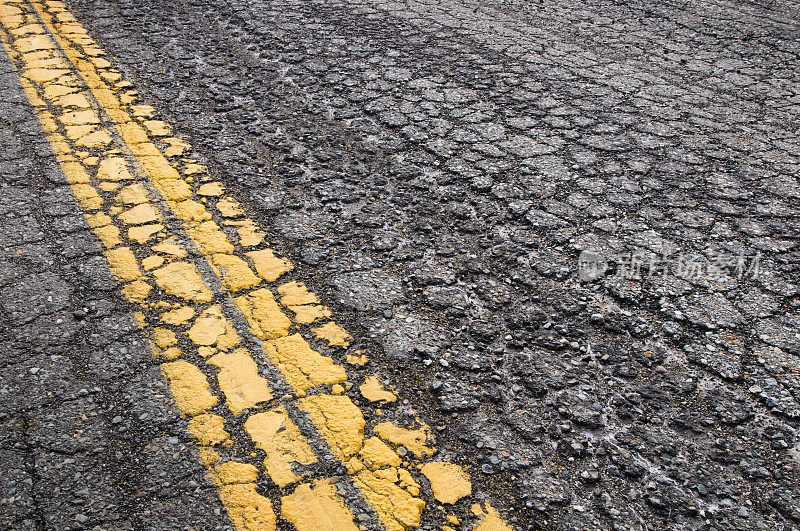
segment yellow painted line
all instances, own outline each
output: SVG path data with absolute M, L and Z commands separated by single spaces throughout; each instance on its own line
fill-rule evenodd
M 143 331 L 148 334 L 177 408 L 188 418 L 188 431 L 235 527 L 241 530 L 274 530 L 279 517 L 301 530 L 358 529 L 353 513 L 372 511 L 386 530 L 403 531 L 420 527 L 427 507 L 421 492 L 428 492 L 446 513 L 449 525 L 478 529 L 509 529 L 492 506 L 469 503 L 473 485 L 459 466 L 434 459 L 437 447 L 428 426 L 419 418 L 411 428 L 379 420 L 378 405 L 385 406 L 398 400 L 377 375 L 368 377 L 349 393 L 376 404 L 361 410 L 347 394 L 351 387 L 342 359 L 363 366 L 367 361 L 360 351 L 348 351 L 352 336 L 332 320 L 332 311 L 302 283 L 288 279 L 293 265 L 270 249 L 261 230 L 240 205 L 191 155 L 193 146 L 176 136 L 171 125 L 157 118 L 154 108 L 141 104 L 137 93 L 60 1 L 0 0 L 0 37 L 77 202 L 104 249 L 106 259 Z M 362 498 L 348 507 L 321 463 L 332 455 L 346 467 L 351 490 Z M 271 500 L 259 488 L 260 481 L 272 482 L 283 494 Z M 231 434 L 233 424 L 244 426 L 243 435 Z M 401 446 L 409 451 L 402 459 L 395 449 Z

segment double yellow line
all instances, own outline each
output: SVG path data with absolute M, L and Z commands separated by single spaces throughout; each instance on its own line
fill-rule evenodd
M 435 443 L 427 425 L 418 417 L 412 426 L 381 418 L 382 408 L 397 399 L 376 374 L 353 386 L 343 362 L 361 366 L 368 361 L 361 351 L 350 349 L 351 336 L 331 319 L 332 312 L 304 284 L 289 279 L 293 264 L 271 251 L 258 225 L 192 155 L 191 144 L 173 135 L 172 126 L 156 118 L 154 108 L 140 103 L 138 95 L 61 1 L 0 0 L 0 37 L 85 218 L 104 247 L 104 254 L 125 298 L 135 307 L 137 321 L 148 336 L 177 406 L 188 419 L 188 431 L 235 527 L 241 530 L 274 530 L 278 513 L 299 530 L 360 529 L 352 511 L 371 513 L 389 531 L 419 528 L 426 507 L 423 490 L 438 502 L 439 511 L 426 511 L 426 520 L 442 523 L 442 529 L 509 529 L 489 504 L 469 503 L 473 488 L 465 472 L 455 464 L 437 460 Z M 348 475 L 336 485 L 325 462 L 332 457 L 344 465 Z M 280 499 L 265 498 L 257 485 L 267 480 L 281 489 Z M 357 392 L 370 404 L 366 415 L 351 399 Z M 351 489 L 356 502 L 345 503 L 337 489 Z M 245 433 L 230 432 L 238 416 Z

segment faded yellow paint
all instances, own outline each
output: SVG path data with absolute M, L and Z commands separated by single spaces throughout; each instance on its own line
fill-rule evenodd
M 214 254 L 218 253 L 225 254 L 229 254 L 233 252 L 234 248 L 225 235 L 214 221 L 206 221 L 197 224 L 187 229 L 187 231 L 192 238 L 206 254 Z
M 171 134 L 171 130 L 170 126 L 166 123 L 162 121 L 156 120 L 148 120 L 143 122 L 143 124 L 149 131 L 152 135 L 157 136 L 167 136 Z
M 69 71 L 65 69 L 49 68 L 38 68 L 34 67 L 25 69 L 24 75 L 27 79 L 35 83 L 41 84 L 47 82 L 51 82 L 64 75 L 69 73 Z M 41 39 L 50 46 L 52 46 L 52 44 L 47 37 L 41 36 L 36 36 L 25 39 L 21 39 L 16 42 L 17 46 L 21 46 L 25 40 L 36 40 Z
M 191 187 L 182 179 L 180 175 L 158 151 L 158 150 L 152 143 L 143 143 L 138 145 L 139 150 L 142 154 L 137 158 L 151 178 L 161 194 L 167 201 L 172 202 L 182 201 L 189 198 L 192 194 Z
M 20 15 L 9 15 L 5 16 L 0 16 L 0 21 L 8 28 L 12 29 L 24 23 L 25 19 Z
M 129 228 L 128 233 L 128 238 L 140 244 L 144 244 L 152 238 L 156 234 L 164 229 L 164 226 L 160 224 L 154 224 L 150 225 L 142 225 Z
M 94 187 L 84 184 L 74 184 L 70 186 L 74 196 L 82 208 L 85 210 L 91 211 L 100 209 L 104 202 L 97 192 Z
M 265 250 L 253 251 L 245 254 L 253 263 L 258 274 L 265 280 L 272 283 L 285 273 L 291 270 L 293 266 L 289 261 L 276 257 L 272 250 L 266 249 Z
M 146 300 L 150 292 L 153 288 L 150 284 L 142 280 L 137 280 L 125 286 L 122 291 L 124 297 L 130 302 L 136 304 L 140 304 Z
M 217 402 L 217 397 L 210 393 L 208 382 L 204 374 L 193 364 L 181 360 L 161 364 L 161 368 L 165 378 L 169 381 L 171 393 L 180 411 L 187 416 L 193 416 L 210 410 Z
M 251 222 L 241 225 L 237 230 L 237 234 L 239 238 L 239 244 L 244 248 L 254 247 L 260 245 L 264 240 L 264 234 Z
M 275 531 L 275 515 L 270 501 L 257 492 L 255 483 L 245 484 L 224 485 L 219 489 L 220 497 L 237 531 Z
M 362 396 L 371 402 L 383 402 L 381 403 L 393 402 L 397 400 L 397 396 L 393 393 L 384 389 L 379 379 L 375 376 L 369 376 L 359 388 Z
M 66 126 L 75 126 L 93 124 L 100 124 L 100 119 L 97 113 L 93 110 L 83 110 L 81 111 L 74 111 L 65 113 L 58 117 L 61 122 Z
M 212 257 L 213 264 L 222 272 L 222 278 L 225 285 L 230 292 L 234 293 L 257 286 L 262 280 L 256 276 L 242 259 L 230 254 L 215 254 Z
M 98 57 L 92 57 L 91 61 L 94 65 L 100 68 L 110 68 L 111 64 L 108 60 Z M 61 30 L 64 31 L 65 26 L 61 26 Z M 102 55 L 100 52 L 96 55 Z M 81 28 L 77 27 L 80 31 Z
M 301 408 L 306 411 L 325 440 L 333 453 L 344 464 L 361 450 L 365 425 L 365 421 L 362 413 L 347 396 L 320 395 L 305 397 L 299 401 Z
M 91 149 L 98 149 L 104 147 L 112 142 L 112 138 L 108 132 L 104 131 L 95 131 L 83 136 L 74 143 L 79 146 Z
M 67 125 L 65 128 L 66 137 L 76 143 L 81 139 L 94 132 L 98 128 L 94 125 L 72 125 L 74 126 Z
M 234 200 L 229 198 L 223 198 L 217 202 L 216 207 L 222 216 L 226 218 L 235 218 L 240 217 L 244 215 L 244 211 L 242 209 L 240 204 Z
M 116 72 L 103 72 L 101 74 L 103 78 L 111 82 L 117 81 L 117 80 L 121 79 L 122 75 L 120 73 Z
M 31 68 L 41 68 L 45 69 L 56 68 L 62 69 L 63 68 L 68 68 L 69 66 L 64 60 L 58 57 L 54 57 L 48 52 L 34 52 L 27 55 L 27 65 Z
M 135 257 L 130 248 L 126 247 L 118 247 L 106 250 L 104 253 L 111 267 L 112 272 L 117 279 L 124 282 L 138 280 L 142 275 Z
M 52 116 L 47 113 L 43 112 L 39 117 L 40 124 L 45 133 L 49 133 L 48 138 L 51 142 L 51 146 L 54 146 L 54 152 L 58 155 L 62 154 L 61 146 L 63 146 L 63 138 L 57 132 L 59 128 Z
M 168 256 L 180 259 L 184 258 L 189 254 L 186 250 L 172 238 L 169 238 L 152 247 L 153 251 L 168 255 Z
M 334 346 L 345 347 L 349 346 L 349 340 L 352 338 L 349 333 L 340 327 L 335 322 L 330 321 L 320 327 L 312 328 L 312 330 L 318 338 L 327 342 L 329 346 Z
M 187 332 L 189 339 L 196 344 L 200 346 L 210 346 L 216 344 L 219 337 L 225 334 L 228 328 L 228 324 L 223 314 L 219 305 L 214 305 L 205 310 L 200 317 L 196 320 L 194 324 Z
M 83 166 L 76 162 L 62 162 L 61 165 L 62 170 L 66 177 L 66 181 L 70 184 L 87 184 L 91 182 L 89 175 L 86 172 Z M 110 224 L 111 222 L 110 218 L 108 218 L 108 223 L 102 223 L 105 224 Z
M 431 485 L 435 499 L 441 503 L 450 504 L 454 504 L 462 498 L 472 494 L 472 486 L 467 475 L 461 467 L 455 464 L 443 462 L 433 462 L 422 465 L 420 469 L 421 473 L 427 478 Z
M 396 453 L 377 437 L 370 437 L 364 441 L 364 444 L 360 452 L 360 456 L 365 465 L 374 470 L 389 466 L 394 467 L 399 467 L 402 461 L 397 453 Z
M 220 370 L 217 376 L 218 383 L 226 398 L 227 405 L 233 414 L 239 416 L 244 410 L 252 408 L 259 404 L 271 401 L 272 397 L 267 380 L 258 375 L 258 367 L 245 349 L 237 349 L 230 353 L 219 353 L 207 360 L 208 364 L 217 366 Z
M 103 191 L 106 192 L 111 192 L 115 191 L 120 187 L 119 183 L 110 182 L 104 181 L 103 181 L 98 184 L 98 188 Z
M 136 205 L 147 202 L 148 200 L 147 192 L 143 185 L 139 183 L 135 183 L 124 188 L 116 195 L 116 200 L 127 205 Z
M 97 178 L 102 180 L 115 181 L 120 181 L 133 180 L 133 177 L 128 170 L 126 164 L 125 160 L 120 157 L 114 156 L 100 160 L 97 172 Z
M 196 350 L 198 350 L 198 354 L 204 358 L 208 358 L 214 354 L 218 351 L 216 348 L 212 347 L 205 346 L 201 346 Z
M 153 275 L 159 288 L 163 290 L 168 294 L 190 301 L 201 302 L 209 302 L 213 299 L 213 294 L 203 281 L 195 265 L 187 262 L 174 262 L 153 271 Z
M 281 488 L 300 480 L 299 476 L 292 470 L 292 464 L 303 465 L 310 465 L 317 462 L 315 455 L 295 424 L 289 418 L 284 407 L 281 406 L 270 411 L 253 415 L 245 422 L 244 427 L 256 446 L 267 454 L 263 464 L 273 482 Z
M 62 76 L 69 73 L 69 70 L 50 68 L 33 68 L 26 70 L 25 75 L 29 80 L 35 83 L 43 83 L 57 80 Z
M 272 292 L 267 289 L 263 288 L 254 291 L 248 295 L 242 296 L 235 299 L 237 305 L 245 316 L 251 328 L 252 333 L 262 340 L 286 336 L 292 323 L 280 309 L 274 299 Z
M 224 189 L 222 183 L 218 182 L 210 182 L 202 185 L 198 188 L 197 193 L 199 196 L 216 197 L 223 195 Z
M 10 29 L 10 34 L 20 37 L 24 36 L 28 34 L 39 34 L 43 33 L 43 29 L 39 25 L 35 24 L 26 24 L 25 26 Z M 4 8 L 0 5 L 0 10 Z
M 192 191 L 193 175 L 206 174 L 208 170 L 193 160 L 183 159 L 171 164 L 165 157 L 179 157 L 192 146 L 174 137 L 150 139 L 171 134 L 170 125 L 155 119 L 152 107 L 133 104 L 139 96 L 104 57 L 102 51 L 57 0 L 33 0 L 18 9 L 2 11 L 10 0 L 0 0 L 0 23 L 18 30 L 13 45 L 27 55 L 11 58 L 24 66 L 23 87 L 35 110 L 81 207 L 88 212 L 104 209 L 106 220 L 93 227 L 108 250 L 126 249 L 117 254 L 117 276 L 124 280 L 123 295 L 140 305 L 154 289 L 143 277 L 139 268 L 152 273 L 160 298 L 169 295 L 183 299 L 193 313 L 161 320 L 185 334 L 193 316 L 203 312 L 203 305 L 215 297 L 192 262 L 168 262 L 187 257 L 186 248 L 163 227 L 155 229 L 163 211 L 152 209 L 157 218 L 149 220 L 140 205 L 157 204 L 138 180 L 132 185 L 125 181 L 147 178 L 164 201 L 164 215 L 170 219 L 172 213 L 185 224 L 183 228 L 216 270 L 228 292 L 252 289 L 259 281 L 250 268 L 268 282 L 273 282 L 293 267 L 266 248 L 245 255 L 241 249 L 262 245 L 264 237 L 235 200 L 225 195 L 222 185 L 200 187 L 196 196 Z M 281 360 L 277 364 L 299 396 L 319 385 L 330 385 L 339 396 L 317 395 L 302 402 L 321 434 L 349 470 L 360 472 L 358 485 L 388 527 L 413 525 L 419 487 L 406 469 L 397 467 L 398 455 L 376 436 L 363 443 L 364 416 L 344 393 L 345 370 L 314 350 L 298 335 L 302 345 L 287 337 L 292 322 L 282 313 L 268 289 L 269 312 L 257 308 L 251 293 L 237 298 L 238 305 L 248 307 L 250 328 L 267 338 L 266 353 Z M 229 461 L 218 466 L 221 457 L 208 445 L 230 443 L 222 417 L 213 416 L 219 430 L 214 439 L 195 437 L 201 447 L 201 460 L 215 472 L 223 501 L 237 529 L 275 529 L 275 519 L 270 502 L 256 491 L 257 471 L 252 465 Z M 240 353 L 252 364 L 244 369 L 244 381 L 261 378 L 247 352 L 225 353 L 239 342 L 229 323 L 213 345 L 198 345 L 198 353 L 218 368 L 220 385 L 229 401 L 229 393 L 239 393 L 239 412 L 253 402 L 241 388 L 236 355 Z M 192 364 L 178 360 L 162 364 L 178 407 L 187 415 L 202 415 L 217 402 L 203 373 Z M 281 303 L 291 308 L 296 324 L 311 324 L 332 315 L 300 282 L 280 286 Z M 393 444 L 402 444 L 416 454 L 432 454 L 427 435 L 413 436 L 426 428 L 396 432 L 378 426 L 374 434 Z M 172 360 L 181 356 L 174 331 L 161 328 L 154 352 L 162 359 Z M 159 255 L 149 256 L 145 249 L 140 267 L 130 249 L 121 246 L 118 222 L 129 225 L 128 238 L 141 245 L 156 237 L 151 249 Z M 346 346 L 351 336 L 332 322 L 312 331 L 330 345 Z M 53 36 L 45 35 L 43 26 L 33 23 L 36 14 L 20 16 L 34 7 Z M 236 229 L 238 239 L 234 246 L 217 223 Z M 153 310 L 176 309 L 175 302 L 164 305 L 157 300 L 149 305 Z M 348 355 L 348 362 L 366 362 L 366 356 Z M 215 222 L 200 196 L 223 221 Z M 99 103 L 101 113 L 94 110 L 90 95 Z M 121 137 L 124 143 L 119 150 L 112 143 Z M 231 256 L 220 263 L 213 254 Z M 365 470 L 359 459 L 364 459 L 372 470 Z M 91 91 L 84 90 L 76 71 Z M 56 16 L 49 19 L 49 10 L 57 10 Z M 0 41 L 9 46 L 1 30 Z M 142 315 L 141 327 L 149 326 Z M 411 502 L 398 492 L 406 492 Z
M 312 305 L 294 306 L 289 306 L 288 309 L 295 313 L 295 321 L 300 324 L 309 324 L 322 319 L 326 319 L 331 317 L 331 311 L 324 306 L 317 304 L 310 304 Z
M 292 494 L 281 498 L 281 515 L 299 531 L 355 531 L 359 529 L 354 523 L 354 516 L 337 493 L 336 489 L 328 480 L 319 480 L 311 484 L 300 485 Z
M 281 304 L 288 307 L 295 306 L 299 306 L 309 304 L 316 304 L 320 302 L 315 294 L 308 292 L 307 288 L 302 284 L 295 281 L 283 284 L 278 288 L 278 292 L 281 296 Z
M 185 200 L 192 196 L 191 188 L 187 182 L 179 178 L 175 178 L 173 179 L 163 179 L 158 181 L 159 190 L 163 197 L 171 203 Z
M 254 483 L 258 477 L 258 470 L 255 466 L 248 463 L 244 463 L 232 461 L 228 461 L 214 467 L 212 476 L 212 480 L 218 486 L 222 485 L 241 484 Z
M 348 474 L 353 475 L 365 469 L 366 467 L 364 463 L 360 459 L 353 457 L 346 462 L 345 465 Z
M 185 325 L 195 316 L 195 309 L 189 306 L 182 306 L 164 313 L 161 315 L 161 319 L 166 325 L 181 326 Z
M 53 101 L 61 101 L 61 98 L 67 95 L 73 94 L 79 90 L 75 87 L 56 84 L 49 84 L 44 87 L 43 93 L 45 99 Z M 40 32 L 44 32 L 42 28 L 39 28 Z
M 137 124 L 128 122 L 123 123 L 119 123 L 117 127 L 125 142 L 136 154 L 147 155 L 150 150 L 148 148 L 151 146 L 147 132 Z M 116 99 L 106 93 L 102 94 L 104 102 L 111 105 L 104 105 L 105 110 L 109 108 L 115 111 L 119 104 Z M 101 95 L 96 90 L 92 90 L 96 98 Z M 119 117 L 122 118 L 121 114 Z
M 149 321 L 142 311 L 133 311 L 133 315 L 138 327 L 142 330 L 146 330 L 149 324 Z M 152 341 L 151 344 L 151 349 L 152 347 Z
M 153 340 L 157 346 L 163 349 L 177 345 L 177 336 L 173 330 L 162 328 L 154 328 L 151 333 Z
M 25 53 L 40 50 L 50 50 L 55 48 L 55 43 L 50 38 L 43 35 L 32 35 L 34 36 L 17 39 L 14 43 L 14 45 L 20 52 Z
M 141 118 L 148 119 L 153 117 L 155 110 L 152 106 L 148 105 L 131 105 L 130 108 L 132 116 L 136 118 Z
M 207 173 L 207 168 L 203 165 L 192 162 L 187 162 L 184 166 L 182 173 L 187 176 L 192 176 L 200 174 L 204 174 Z
M 119 215 L 119 219 L 127 225 L 139 225 L 156 222 L 160 220 L 160 212 L 149 203 L 143 203 L 135 206 Z
M 68 94 L 61 97 L 56 100 L 58 104 L 62 106 L 67 108 L 72 107 L 83 109 L 87 109 L 91 107 L 91 105 L 88 99 L 85 95 L 72 93 L 73 94 Z
M 164 142 L 168 144 L 167 148 L 164 152 L 164 157 L 173 157 L 182 156 L 187 150 L 191 149 L 191 145 L 185 141 L 181 139 L 173 137 L 163 139 Z
M 0 20 L 5 24 L 9 24 L 13 21 L 19 24 L 23 23 L 21 15 L 23 10 L 15 6 L 7 4 L 0 4 Z
M 306 391 L 316 386 L 323 385 L 330 385 L 346 381 L 347 377 L 344 368 L 335 364 L 331 358 L 324 356 L 313 350 L 301 335 L 296 334 L 271 340 L 264 343 L 264 350 L 279 369 L 298 396 L 304 396 Z
M 207 211 L 203 205 L 191 199 L 187 199 L 173 205 L 172 210 L 178 218 L 185 222 L 199 222 L 211 220 L 211 214 Z
M 160 353 L 160 357 L 168 361 L 172 361 L 181 358 L 182 354 L 181 350 L 175 347 L 170 347 Z
M 420 484 L 415 481 L 408 470 L 404 468 L 397 468 L 398 477 L 399 481 L 398 484 L 407 491 L 413 496 L 419 496 L 421 489 Z
M 420 527 L 421 515 L 426 503 L 421 499 L 414 496 L 396 484 L 400 480 L 395 469 L 387 469 L 375 472 L 364 470 L 354 477 L 354 484 L 359 488 L 378 515 L 381 521 L 388 531 L 404 531 Z
M 188 425 L 188 431 L 191 437 L 201 446 L 216 446 L 225 445 L 230 442 L 230 434 L 224 429 L 224 418 L 218 415 L 212 414 L 200 414 L 190 419 Z
M 34 107 L 40 109 L 38 115 L 40 123 L 46 133 L 51 133 L 47 137 L 53 148 L 56 155 L 61 160 L 66 160 L 70 150 L 69 144 L 65 142 L 63 137 L 57 132 L 58 126 L 53 115 L 49 111 L 43 110 L 48 104 L 39 97 L 34 84 L 24 77 L 19 77 L 19 80 L 29 100 Z
M 93 229 L 95 233 L 105 247 L 109 249 L 113 248 L 122 243 L 120 236 L 120 232 L 118 228 L 112 225 L 107 225 Z
M 374 429 L 375 434 L 384 440 L 393 444 L 402 446 L 413 453 L 417 458 L 424 458 L 432 456 L 435 452 L 435 449 L 427 446 L 429 439 L 432 444 L 432 437 L 429 426 L 421 423 L 421 427 L 413 430 L 399 427 L 389 422 L 377 424 Z
M 503 520 L 495 508 L 488 504 L 481 505 L 476 503 L 471 506 L 471 512 L 480 519 L 479 523 L 474 527 L 474 531 L 513 531 Z
M 156 255 L 152 255 L 147 257 L 142 260 L 142 267 L 145 271 L 149 271 L 153 269 L 157 268 L 164 264 L 165 261 L 163 257 Z
M 363 354 L 359 355 L 355 354 L 346 354 L 346 362 L 352 365 L 363 366 L 367 364 L 369 360 L 368 356 Z M 359 352 L 361 351 L 356 351 Z

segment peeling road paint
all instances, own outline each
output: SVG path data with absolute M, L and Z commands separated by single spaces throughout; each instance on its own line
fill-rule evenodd
M 140 104 L 137 92 L 61 2 L 2 0 L 0 4 L 1 39 L 52 149 L 88 223 L 103 246 L 105 257 L 142 330 L 151 337 L 152 350 L 171 391 L 176 406 L 189 420 L 188 431 L 236 529 L 273 530 L 281 519 L 301 530 L 380 528 L 400 531 L 416 528 L 442 510 L 451 525 L 479 529 L 508 529 L 493 506 L 476 503 L 468 477 L 458 464 L 436 461 L 436 442 L 424 421 L 418 418 L 415 426 L 401 426 L 376 407 L 393 403 L 399 397 L 385 388 L 379 374 L 351 383 L 342 361 L 362 360 L 358 351 L 349 351 L 351 335 L 334 321 L 332 311 L 302 283 L 291 279 L 292 264 L 269 248 L 261 230 L 221 183 L 212 180 L 176 127 L 157 119 L 152 108 Z M 368 401 L 362 409 L 353 400 L 362 396 Z M 434 508 L 432 500 L 455 506 Z

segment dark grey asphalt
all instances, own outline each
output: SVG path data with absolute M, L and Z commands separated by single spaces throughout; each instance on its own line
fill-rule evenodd
M 520 529 L 795 529 L 800 523 L 798 420 L 800 416 L 800 310 L 798 238 L 800 234 L 800 11 L 794 2 L 508 1 L 133 1 L 70 0 L 66 4 L 151 104 L 193 142 L 212 170 L 255 213 L 279 250 L 299 264 L 309 284 L 328 301 L 384 374 L 393 374 L 401 393 L 433 419 L 444 451 L 469 465 L 473 479 Z M 184 430 L 100 254 L 100 248 L 87 231 L 4 56 L 0 56 L 0 215 L 0 305 L 4 354 L 0 360 L 0 526 L 15 529 L 222 529 L 227 523 L 214 493 L 204 482 Z M 580 252 L 590 264 L 609 266 L 602 277 L 580 279 Z

